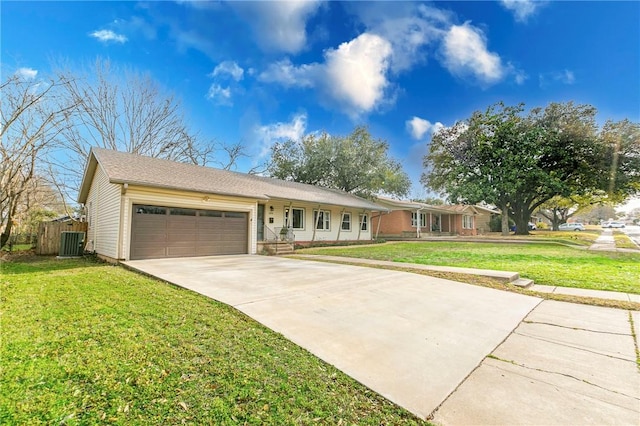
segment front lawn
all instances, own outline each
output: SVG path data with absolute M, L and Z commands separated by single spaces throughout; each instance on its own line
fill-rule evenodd
M 640 293 L 640 254 L 628 253 L 595 252 L 554 244 L 541 244 L 449 242 L 402 242 L 356 247 L 332 248 L 326 249 L 316 248 L 297 251 L 303 254 L 320 254 L 384 260 L 409 263 L 476 268 L 519 272 L 522 277 L 533 279 L 538 284 Z
M 0 424 L 229 424 L 284 424 L 425 424 L 413 416 L 287 340 L 233 309 L 202 296 L 137 274 L 121 268 L 80 259 L 64 260 L 23 258 L 17 261 L 0 263 L 1 343 L 0 352 Z
M 540 240 L 550 242 L 555 242 L 585 246 L 587 247 L 593 244 L 600 235 L 602 231 L 598 230 L 574 231 L 560 231 L 538 230 L 536 231 L 531 231 L 531 235 L 524 238 L 528 238 L 534 241 Z

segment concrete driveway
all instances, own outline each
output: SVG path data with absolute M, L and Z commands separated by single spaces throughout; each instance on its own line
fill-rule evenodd
M 555 311 L 565 309 L 542 299 L 403 272 L 266 256 L 219 256 L 215 257 L 128 261 L 128 266 L 231 305 L 343 371 L 360 382 L 422 418 L 430 417 L 442 424 L 545 423 L 536 410 L 532 416 L 518 417 L 518 405 L 510 405 L 509 397 L 523 375 L 516 369 L 520 354 L 528 359 L 529 343 L 537 345 L 544 337 L 532 342 L 513 340 L 515 336 L 540 333 L 521 320 L 536 315 L 537 306 L 549 306 L 548 322 L 553 324 Z M 623 373 L 632 375 L 624 379 L 623 400 L 611 398 L 601 411 L 616 419 L 626 419 L 639 413 L 628 405 L 640 403 L 632 388 L 639 378 L 634 362 L 625 359 Z M 495 399 L 514 417 L 481 417 L 482 413 L 492 412 L 490 401 Z M 633 343 L 626 318 L 625 357 L 629 359 L 627 343 Z M 553 369 L 541 355 L 535 361 L 548 370 Z M 499 365 L 501 371 L 495 377 L 495 364 Z M 507 390 L 500 394 L 494 387 Z M 622 406 L 622 415 L 614 411 Z M 617 332 L 625 328 L 616 324 Z M 563 401 L 553 395 L 555 403 Z M 575 416 L 572 423 L 581 423 Z

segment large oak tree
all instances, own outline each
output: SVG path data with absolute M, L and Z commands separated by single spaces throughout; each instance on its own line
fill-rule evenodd
M 610 193 L 624 197 L 638 192 L 637 140 L 633 142 L 633 126 L 628 123 L 606 126 L 600 135 L 595 121 L 596 109 L 588 105 L 577 105 L 570 103 L 551 103 L 545 108 L 536 108 L 525 114 L 523 105 L 507 106 L 501 103 L 489 107 L 486 111 L 473 113 L 471 117 L 435 134 L 424 162 L 426 170 L 421 181 L 430 189 L 446 194 L 451 201 L 473 203 L 483 202 L 495 205 L 503 212 L 502 234 L 508 233 L 508 216 L 515 221 L 518 234 L 527 234 L 531 213 L 544 203 L 556 196 L 586 195 L 607 186 Z
M 402 196 L 407 194 L 411 185 L 410 179 L 399 162 L 389 157 L 387 141 L 373 138 L 366 127 L 358 126 L 348 136 L 337 136 L 324 133 L 318 135 L 312 134 L 305 136 L 299 141 L 289 140 L 272 146 L 270 165 L 268 171 L 270 175 L 277 178 L 316 185 L 341 190 L 368 198 L 379 193 Z

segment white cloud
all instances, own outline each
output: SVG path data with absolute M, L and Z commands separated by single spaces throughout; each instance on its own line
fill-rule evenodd
M 444 38 L 442 47 L 443 61 L 446 68 L 454 75 L 461 78 L 471 76 L 483 85 L 491 85 L 501 80 L 505 76 L 506 71 L 498 54 L 488 51 L 486 38 L 482 30 L 471 25 L 468 22 L 462 25 L 452 25 Z
M 89 34 L 90 36 L 95 38 L 104 43 L 113 42 L 124 43 L 128 40 L 127 37 L 121 34 L 118 34 L 111 30 L 97 30 Z
M 566 69 L 565 70 L 539 74 L 539 84 L 541 88 L 543 88 L 555 83 L 570 85 L 574 84 L 576 80 L 574 72 Z
M 25 67 L 23 67 L 16 70 L 15 75 L 22 79 L 27 80 L 34 80 L 37 75 L 38 71 L 34 69 Z
M 293 87 L 313 87 L 318 76 L 317 75 L 321 68 L 320 64 L 305 64 L 300 66 L 296 66 L 287 58 L 280 61 L 270 64 L 263 72 L 259 74 L 258 79 L 263 82 L 280 84 L 288 88 Z
M 318 9 L 322 2 L 314 0 L 296 0 L 294 1 L 272 1 L 250 2 L 231 2 L 230 5 L 250 24 L 253 29 L 257 43 L 265 50 L 288 53 L 297 53 L 304 49 L 307 43 L 306 22 Z
M 215 67 L 213 71 L 210 75 L 212 77 L 226 76 L 230 76 L 233 80 L 238 81 L 242 80 L 244 74 L 244 70 L 234 61 L 223 61 Z
M 272 146 L 277 142 L 283 142 L 287 140 L 292 140 L 297 141 L 301 140 L 305 133 L 307 124 L 307 115 L 304 113 L 299 113 L 294 116 L 290 122 L 279 122 L 267 125 L 256 127 L 255 134 L 260 145 L 260 150 L 259 157 L 264 158 L 269 154 Z
M 231 91 L 230 87 L 225 88 L 218 84 L 214 84 L 211 85 L 207 94 L 207 99 L 211 100 L 219 105 L 232 106 Z
M 516 21 L 521 22 L 526 22 L 530 16 L 531 16 L 541 7 L 546 3 L 542 1 L 528 0 L 500 0 L 503 7 L 512 12 Z
M 522 85 L 529 77 L 524 71 L 515 69 L 513 70 L 515 82 L 519 85 Z
M 392 54 L 390 59 L 392 72 L 397 73 L 410 69 L 414 66 L 425 61 L 428 46 L 439 41 L 450 24 L 451 17 L 449 13 L 437 8 L 415 3 L 385 2 L 355 2 L 350 5 L 354 12 L 367 28 L 367 32 L 381 36 L 392 45 Z
M 385 88 L 389 85 L 386 76 L 389 66 L 389 58 L 392 52 L 391 44 L 381 37 L 373 34 L 363 33 L 355 39 L 340 45 L 337 50 L 330 50 L 325 53 L 326 63 L 326 87 L 332 98 L 342 104 L 350 115 L 355 116 L 372 110 L 383 100 Z
M 569 84 L 570 85 L 575 83 L 575 76 L 573 72 L 568 70 L 564 70 L 563 72 L 559 74 L 558 79 L 561 82 L 565 84 Z
M 411 119 L 406 121 L 406 127 L 409 132 L 413 138 L 417 140 L 421 140 L 428 132 L 435 133 L 444 128 L 443 124 L 439 122 L 433 124 L 429 121 L 416 116 Z
M 389 68 L 389 60 L 392 50 L 390 43 L 383 38 L 374 34 L 364 33 L 353 40 L 343 43 L 336 49 L 329 49 L 325 51 L 325 62 L 308 64 L 297 66 L 287 59 L 269 65 L 266 70 L 259 75 L 260 81 L 277 83 L 287 87 L 313 87 L 321 90 L 323 95 L 330 104 L 337 104 L 338 108 L 354 118 L 371 111 L 384 102 L 385 89 L 389 86 L 387 75 Z

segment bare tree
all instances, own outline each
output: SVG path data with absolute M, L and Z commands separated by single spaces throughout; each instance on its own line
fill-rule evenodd
M 59 79 L 39 80 L 16 73 L 9 76 L 0 86 L 2 92 L 0 134 L 0 231 L 0 248 L 9 240 L 18 213 L 28 191 L 33 189 L 41 160 L 54 145 L 60 132 L 66 129 L 67 118 L 73 106 L 58 91 L 67 82 Z
M 242 154 L 242 147 L 228 146 L 201 142 L 198 134 L 191 132 L 182 113 L 180 102 L 174 95 L 163 90 L 150 75 L 130 70 L 119 71 L 107 60 L 98 59 L 86 75 L 79 76 L 68 70 L 58 70 L 58 75 L 65 80 L 64 89 L 67 95 L 77 106 L 71 119 L 73 126 L 66 127 L 63 132 L 67 151 L 65 156 L 61 156 L 56 166 L 62 176 L 66 192 L 74 195 L 80 183 L 82 170 L 92 146 L 200 165 L 215 164 L 216 153 L 222 150 L 229 154 L 229 163 L 224 163 L 223 168 L 231 168 Z

